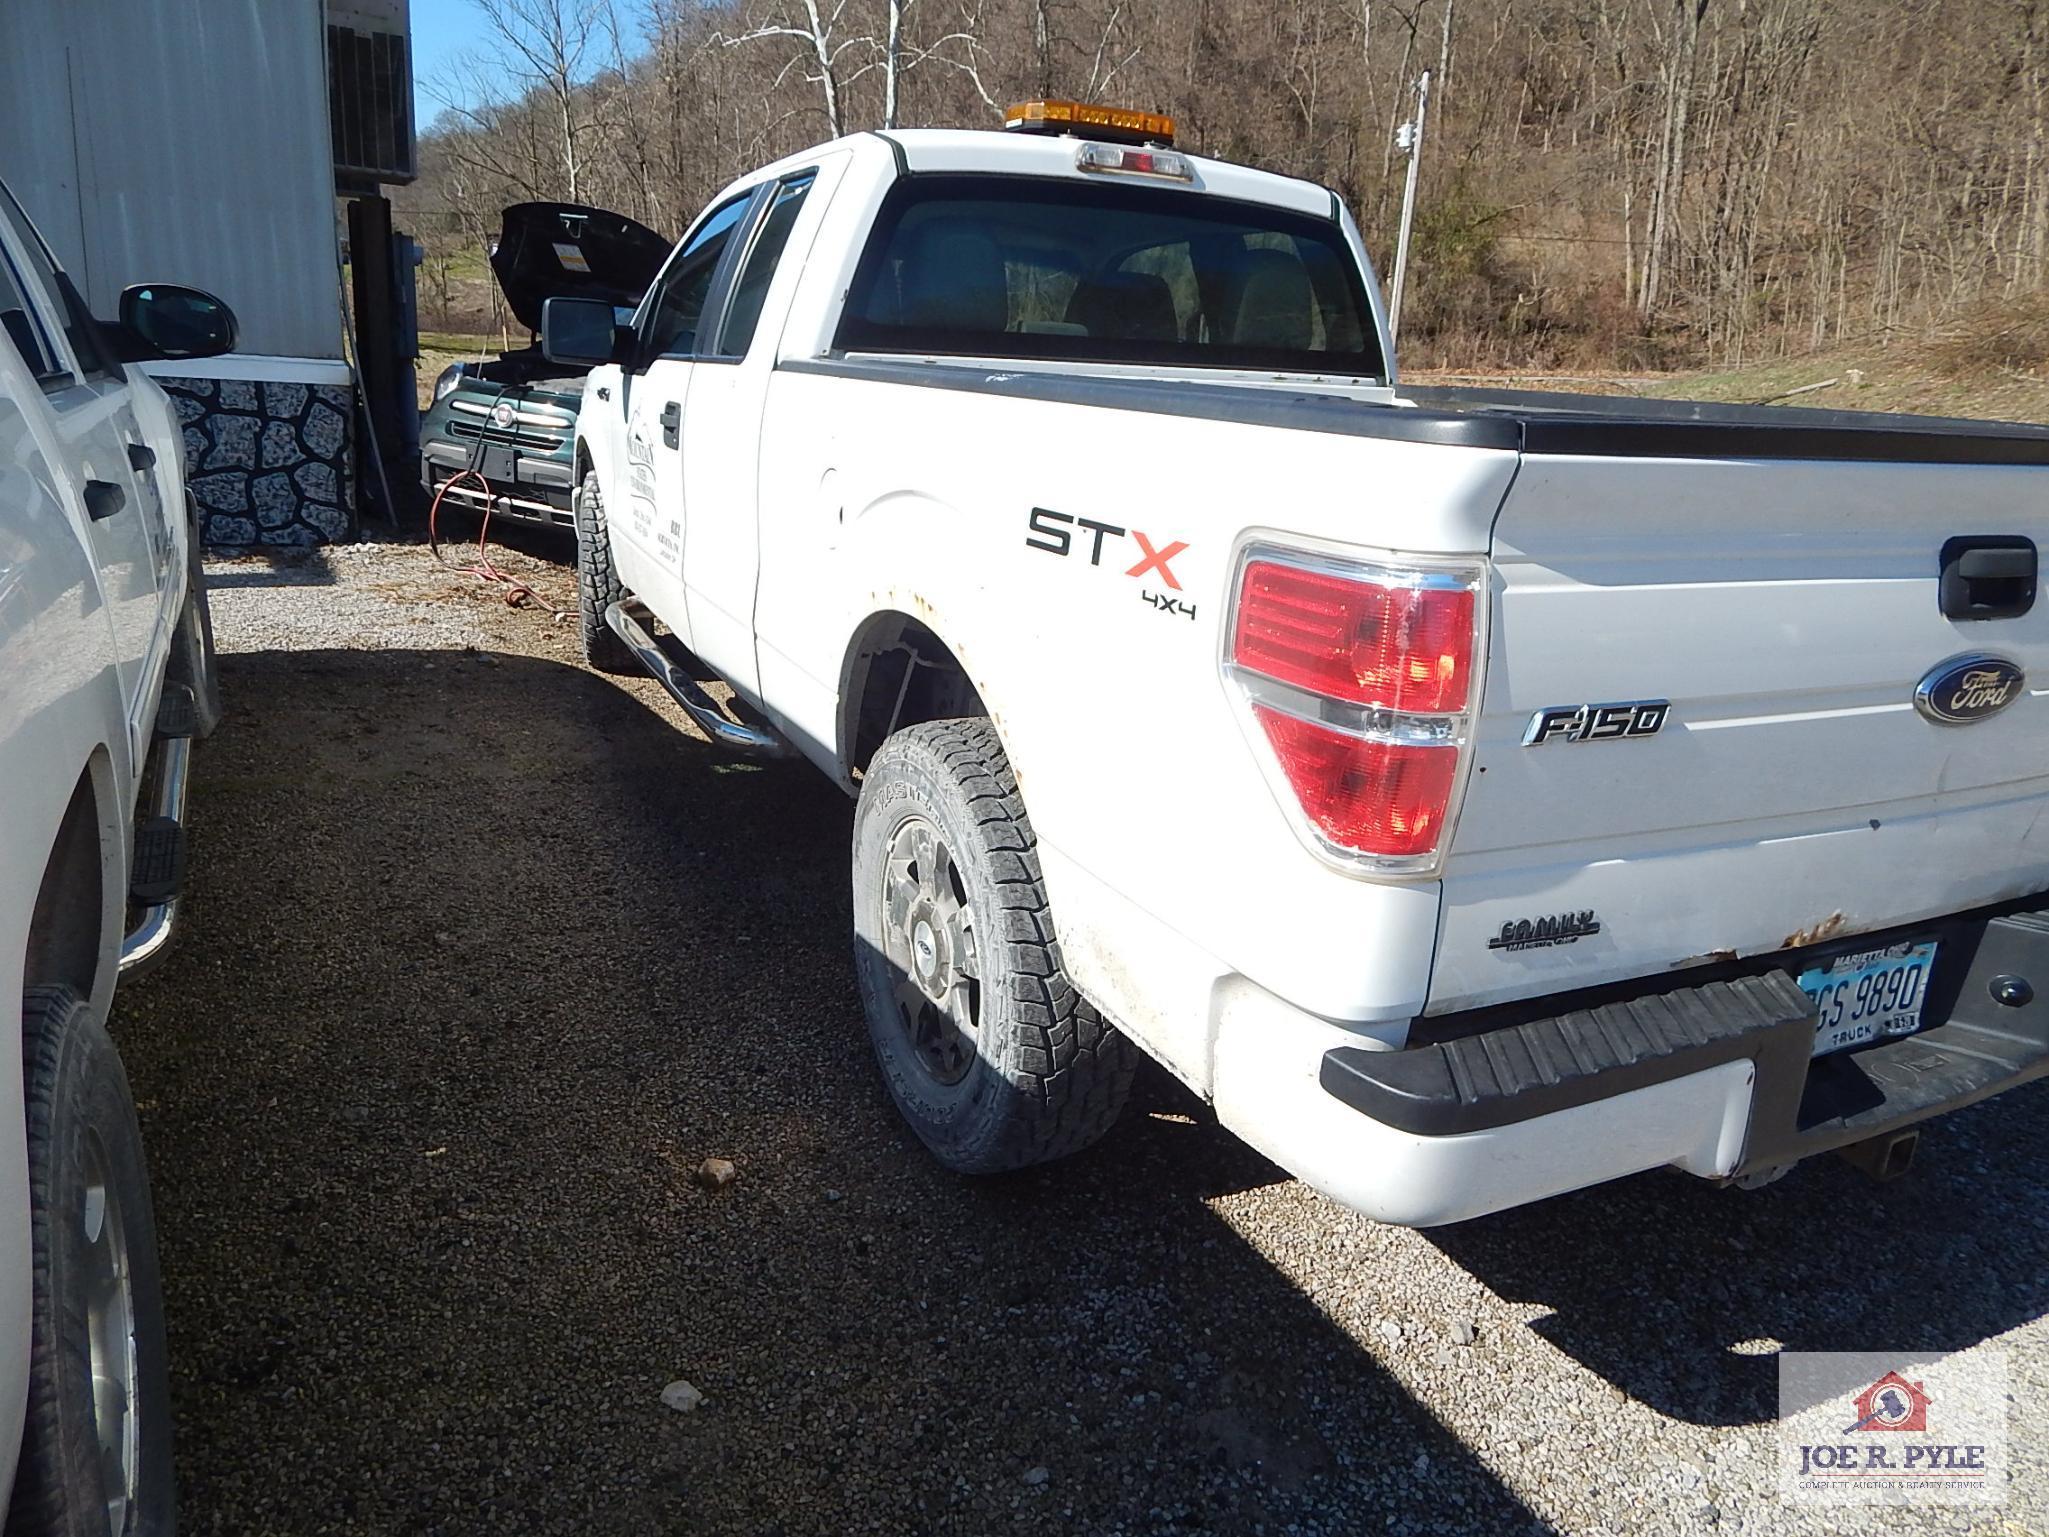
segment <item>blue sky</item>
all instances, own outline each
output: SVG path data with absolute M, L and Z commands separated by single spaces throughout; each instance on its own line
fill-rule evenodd
M 413 48 L 415 122 L 418 131 L 425 132 L 444 108 L 432 88 L 441 85 L 465 63 L 465 54 L 486 58 L 493 52 L 483 33 L 482 22 L 474 0 L 411 0 L 410 14 Z M 477 82 L 480 90 L 495 90 L 501 82 L 495 78 Z M 627 38 L 628 49 L 636 51 L 641 44 L 630 31 Z
M 412 0 L 410 16 L 413 44 L 415 122 L 420 132 L 428 128 L 443 107 L 429 90 L 428 85 L 451 71 L 460 55 L 477 45 L 474 36 L 477 13 L 470 0 Z

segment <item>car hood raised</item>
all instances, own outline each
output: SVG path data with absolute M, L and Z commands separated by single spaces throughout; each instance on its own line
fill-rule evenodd
M 491 267 L 514 314 L 530 331 L 540 331 L 544 301 L 552 297 L 597 298 L 628 309 L 638 303 L 672 247 L 668 240 L 622 214 L 559 202 L 531 202 L 509 206 L 503 211 L 501 235 L 491 250 Z

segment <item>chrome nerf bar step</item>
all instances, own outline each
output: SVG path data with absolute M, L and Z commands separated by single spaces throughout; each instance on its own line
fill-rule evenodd
M 123 940 L 119 961 L 120 976 L 129 977 L 153 965 L 167 952 L 177 913 L 184 863 L 185 805 L 192 740 L 189 735 L 159 735 L 155 740 L 155 793 L 150 813 L 138 835 L 137 860 L 140 873 L 157 878 L 139 885 L 134 895 L 149 898 L 134 929 Z M 168 849 L 174 869 L 167 868 L 164 856 Z
M 698 727 L 719 746 L 760 757 L 779 758 L 795 756 L 795 749 L 766 723 L 741 719 L 721 707 L 691 674 L 704 668 L 672 635 L 657 636 L 648 625 L 649 616 L 644 608 L 630 600 L 612 603 L 605 612 L 606 622 Z

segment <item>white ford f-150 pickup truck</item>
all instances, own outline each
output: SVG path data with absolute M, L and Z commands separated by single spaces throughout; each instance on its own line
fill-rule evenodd
M 4 185 L 0 185 L 0 786 L 0 1276 L 0 1503 L 9 1537 L 167 1537 L 175 1528 L 169 1373 L 144 1151 L 127 1077 L 106 1025 L 116 985 L 161 958 L 171 935 L 185 862 L 184 802 L 190 742 L 211 730 L 220 712 L 211 633 L 184 480 L 181 433 L 167 394 L 131 364 L 142 359 L 205 356 L 232 348 L 235 322 L 218 299 L 169 284 L 126 289 L 118 323 L 98 323 Z
M 926 1145 L 955 1169 L 995 1171 L 1077 1150 L 1111 1123 L 1140 1046 L 1212 1103 L 1222 1124 L 1334 1198 L 1393 1223 L 1442 1224 L 1662 1165 L 1750 1185 L 1830 1148 L 1897 1173 L 1923 1120 L 2049 1071 L 2049 611 L 2037 605 L 2036 537 L 2049 511 L 2049 430 L 1958 421 L 1404 389 L 1360 232 L 1335 195 L 1308 183 L 1174 151 L 1164 121 L 1060 103 L 1019 109 L 1016 132 L 903 131 L 846 138 L 766 167 L 723 192 L 680 242 L 627 329 L 605 304 L 552 300 L 543 343 L 557 361 L 590 365 L 577 431 L 579 582 L 586 653 L 602 669 L 649 668 L 716 741 L 801 755 L 856 793 L 852 895 L 859 990 L 889 1090 Z

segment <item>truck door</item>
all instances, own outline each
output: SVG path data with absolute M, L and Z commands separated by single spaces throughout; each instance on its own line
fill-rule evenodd
M 799 220 L 820 173 L 808 168 L 782 178 L 763 197 L 750 226 L 733 288 L 716 336 L 693 369 L 684 416 L 683 498 L 689 519 L 683 575 L 693 648 L 712 668 L 747 694 L 760 687 L 752 623 L 759 556 L 757 513 L 762 412 L 791 285 L 773 283 L 788 251 L 799 268 L 816 222 Z
M 759 189 L 751 189 L 713 208 L 681 243 L 645 300 L 637 324 L 636 358 L 623 378 L 627 473 L 622 506 L 608 517 L 614 537 L 624 542 L 621 576 L 690 645 L 682 582 L 685 501 L 682 418 L 691 375 L 707 339 L 699 336 L 705 314 L 719 312 L 715 302 L 729 285 L 736 229 L 742 229 Z
M 0 326 L 39 382 L 55 431 L 57 468 L 68 482 L 90 542 L 128 717 L 131 750 L 139 755 L 150 722 L 142 719 L 152 660 L 165 655 L 163 631 L 175 620 L 166 598 L 175 586 L 175 546 L 150 468 L 153 458 L 133 413 L 126 376 L 101 345 L 92 322 L 63 285 L 39 240 L 6 195 L 0 195 Z

